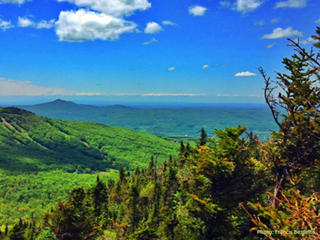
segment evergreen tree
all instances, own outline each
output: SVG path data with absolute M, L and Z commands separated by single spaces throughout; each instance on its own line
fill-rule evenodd
M 120 183 L 121 181 L 122 183 L 125 178 L 125 172 L 123 166 L 120 167 L 119 175 Z
M 276 175 L 276 184 L 274 190 L 274 194 L 273 206 L 276 206 L 277 199 L 281 198 L 281 190 L 287 181 L 290 171 L 297 173 L 311 168 L 319 158 L 320 150 L 319 140 L 320 138 L 320 115 L 319 111 L 320 97 L 320 89 L 318 85 L 320 80 L 318 55 L 316 56 L 314 52 L 308 53 L 294 41 L 290 40 L 294 46 L 298 48 L 299 55 L 293 54 L 292 59 L 284 58 L 283 63 L 289 72 L 284 74 L 278 73 L 277 82 L 277 86 L 272 86 L 272 81 L 266 75 L 262 68 L 258 68 L 265 81 L 266 86 L 265 91 L 265 98 L 268 105 L 271 110 L 273 117 L 281 131 L 272 133 L 273 139 L 271 143 L 265 146 L 265 151 L 268 152 L 268 158 Z M 275 95 L 274 91 L 278 85 L 282 91 Z M 271 148 L 278 148 L 277 153 Z M 282 112 L 287 113 L 281 115 L 282 121 L 279 117 Z M 320 34 L 319 27 L 316 33 Z M 315 40 L 320 38 L 314 36 Z
M 198 144 L 199 146 L 203 146 L 207 143 L 208 139 L 207 134 L 204 129 L 204 128 L 201 129 L 200 138 Z
M 98 174 L 96 183 L 91 190 L 92 197 L 93 201 L 94 213 L 96 217 L 100 216 L 102 213 L 103 208 L 106 212 L 107 209 L 106 204 L 108 198 L 108 194 L 106 184 L 102 182 L 99 178 L 99 176 Z
M 179 156 L 183 156 L 183 155 L 185 151 L 185 146 L 183 142 L 183 141 L 182 139 L 180 143 Z

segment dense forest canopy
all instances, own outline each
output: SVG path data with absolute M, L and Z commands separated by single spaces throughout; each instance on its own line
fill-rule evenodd
M 136 167 L 132 172 L 120 167 L 117 179 L 104 181 L 98 175 L 92 188 L 77 187 L 69 193 L 67 200 L 60 201 L 39 219 L 23 217 L 15 225 L 3 230 L 1 237 L 7 239 L 137 239 L 179 239 L 209 240 L 214 239 L 320 239 L 320 213 L 319 209 L 320 175 L 320 121 L 319 117 L 320 95 L 319 81 L 320 71 L 319 52 L 308 52 L 295 42 L 291 41 L 297 50 L 291 59 L 284 58 L 283 63 L 288 71 L 284 74 L 278 73 L 277 81 L 272 81 L 260 67 L 260 71 L 265 81 L 265 98 L 274 119 L 280 130 L 272 133 L 272 137 L 266 142 L 262 142 L 243 126 L 216 130 L 214 138 L 208 138 L 203 128 L 199 139 L 194 147 L 181 141 L 178 158 L 170 155 L 167 161 L 160 161 L 153 156 L 147 167 Z M 313 37 L 316 49 L 320 47 L 320 28 L 317 28 L 317 35 Z M 279 107 L 286 111 L 282 116 Z M 280 92 L 276 93 L 276 86 L 280 87 Z

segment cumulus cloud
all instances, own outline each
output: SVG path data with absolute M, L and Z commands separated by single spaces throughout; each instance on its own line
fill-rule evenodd
M 196 16 L 203 16 L 205 13 L 207 9 L 207 8 L 200 6 L 192 6 L 190 7 L 189 8 L 189 14 Z
M 53 27 L 55 23 L 55 20 L 53 19 L 49 21 L 47 21 L 43 20 L 39 22 L 36 24 L 36 28 L 41 29 L 49 29 Z
M 314 22 L 319 23 L 320 23 L 320 18 Z
M 209 67 L 210 66 L 206 64 L 202 66 L 202 69 L 205 69 Z
M 279 22 L 281 20 L 278 18 L 274 18 L 272 19 L 271 20 L 272 25 L 273 24 Z
M 144 44 L 142 45 L 146 45 L 156 42 L 157 42 L 159 41 L 154 38 L 153 37 L 150 41 L 142 43 Z
M 5 21 L 1 19 L 0 20 L 0 29 L 4 30 L 2 31 L 6 31 L 6 30 L 14 27 L 11 23 L 11 21 Z
M 287 1 L 283 1 L 277 2 L 275 7 L 278 8 L 288 7 L 293 8 L 299 8 L 306 7 L 307 3 L 307 0 L 289 0 Z
M 19 27 L 24 27 L 22 28 L 29 27 L 33 27 L 39 29 L 49 29 L 53 27 L 55 22 L 55 20 L 53 19 L 49 21 L 41 20 L 41 21 L 37 23 L 27 18 L 23 18 L 19 17 L 18 19 L 18 23 Z
M 28 27 L 35 26 L 35 23 L 31 20 L 27 18 L 24 18 L 18 17 L 18 25 L 21 27 Z
M 131 15 L 134 11 L 138 10 L 143 11 L 151 7 L 151 3 L 148 2 L 148 0 L 57 0 L 60 2 L 66 1 L 72 3 L 73 3 L 80 7 L 88 7 L 94 10 L 110 15 L 118 17 L 121 16 L 128 15 L 126 16 Z
M 169 69 L 168 67 L 168 71 L 174 71 L 176 69 L 174 67 L 170 67 Z
M 299 30 L 294 30 L 290 27 L 289 27 L 285 29 L 279 28 L 274 29 L 272 33 L 270 34 L 266 34 L 261 37 L 261 39 L 276 39 L 285 38 L 293 36 L 302 36 L 302 32 L 298 31 Z
M 27 1 L 23 0 L 0 0 L 0 4 L 22 4 Z
M 271 43 L 265 46 L 267 47 L 264 48 L 268 49 L 272 48 L 275 44 L 276 46 L 276 43 Z
M 75 12 L 73 11 L 64 11 L 60 12 L 59 19 L 56 23 L 56 33 L 59 37 L 60 41 L 79 42 L 87 41 L 91 41 L 96 39 L 105 40 L 114 40 L 119 39 L 121 34 L 135 31 L 137 26 L 134 22 L 128 21 L 110 16 L 103 13 L 98 13 L 81 9 Z
M 247 72 L 240 72 L 235 74 L 234 76 L 237 77 L 250 77 L 258 75 L 257 74 L 249 72 L 250 71 L 245 71 Z
M 161 31 L 163 31 L 163 30 L 160 25 L 155 22 L 148 22 L 146 27 L 144 31 L 145 33 L 150 34 L 155 34 Z
M 166 21 L 162 21 L 162 24 L 167 25 L 176 26 L 177 24 L 172 22 L 168 20 L 164 20 Z
M 264 1 L 258 0 L 237 0 L 233 6 L 233 10 L 240 11 L 238 12 L 246 13 L 252 11 L 253 11 L 260 6 L 263 2 Z
M 33 85 L 30 81 L 23 81 L 0 78 L 0 96 L 36 96 L 57 95 L 74 95 L 74 93 L 65 89 L 55 88 L 50 88 Z

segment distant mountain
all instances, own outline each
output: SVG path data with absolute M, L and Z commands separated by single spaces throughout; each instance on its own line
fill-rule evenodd
M 0 108 L 0 146 L 1 150 L 0 161 L 0 168 L 11 172 L 22 171 L 28 171 L 35 172 L 47 170 L 62 169 L 69 172 L 73 172 L 77 169 L 90 169 L 94 171 L 104 171 L 109 168 L 119 169 L 120 165 L 132 170 L 139 166 L 146 166 L 152 155 L 158 156 L 159 160 L 167 160 L 168 154 L 177 155 L 178 146 L 175 143 L 169 142 L 152 134 L 89 122 L 76 122 L 57 120 L 38 116 L 28 111 L 13 107 L 8 108 Z M 51 103 L 44 104 L 46 107 L 59 105 L 63 107 L 69 107 L 71 106 L 84 108 L 74 103 L 58 100 Z
M 273 120 L 269 109 L 264 105 L 223 105 L 216 107 L 186 107 L 164 108 L 149 108 L 129 107 L 121 105 L 116 105 L 99 107 L 90 105 L 78 104 L 71 102 L 58 99 L 52 102 L 27 106 L 18 106 L 39 115 L 56 119 L 76 121 L 87 121 L 110 125 L 147 132 L 154 134 L 178 139 L 185 138 L 190 141 L 193 141 L 199 137 L 199 131 L 204 127 L 209 136 L 213 136 L 214 128 L 223 129 L 226 127 L 233 127 L 240 124 L 248 127 L 248 129 L 259 135 L 265 141 L 270 134 L 270 130 L 277 130 L 277 127 Z

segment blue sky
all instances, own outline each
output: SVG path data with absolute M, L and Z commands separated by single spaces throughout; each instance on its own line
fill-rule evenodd
M 294 49 L 288 46 L 287 38 L 299 39 L 304 48 L 310 49 L 313 43 L 309 36 L 315 34 L 316 26 L 320 26 L 320 2 L 316 0 L 284 0 L 280 1 L 260 0 L 138 0 L 0 0 L 0 102 L 40 100 L 60 98 L 68 100 L 97 101 L 175 101 L 198 102 L 264 102 L 263 93 L 264 82 L 256 68 L 262 66 L 269 75 L 274 78 L 277 72 L 283 72 L 282 58 L 289 57 L 294 53 Z

